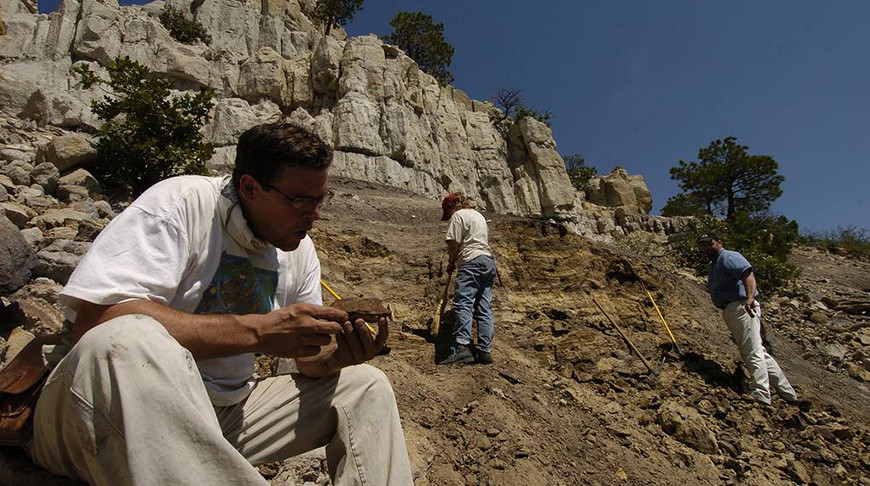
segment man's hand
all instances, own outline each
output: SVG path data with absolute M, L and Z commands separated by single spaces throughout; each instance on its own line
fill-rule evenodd
M 755 299 L 750 297 L 751 298 L 747 298 L 744 307 L 747 313 L 752 317 L 756 316 L 755 315 L 754 311 Z
M 336 348 L 324 363 L 330 368 L 337 369 L 349 366 L 360 364 L 370 360 L 376 356 L 386 343 L 389 332 L 388 324 L 386 318 L 380 318 L 377 324 L 376 335 L 371 332 L 368 326 L 361 318 L 352 323 L 348 321 L 342 325 L 343 332 L 336 335 Z
M 277 356 L 292 358 L 314 356 L 319 354 L 324 346 L 328 346 L 332 341 L 332 335 L 342 335 L 342 322 L 347 321 L 348 315 L 343 311 L 330 307 L 323 307 L 305 303 L 297 303 L 264 315 L 257 322 L 256 328 L 259 344 L 258 349 L 262 352 Z
M 753 317 L 755 316 L 754 310 L 756 290 L 756 280 L 751 268 L 750 268 L 745 271 L 741 277 L 747 297 L 744 307 L 748 314 Z

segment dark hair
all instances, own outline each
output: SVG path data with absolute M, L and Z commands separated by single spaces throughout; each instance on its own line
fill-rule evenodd
M 696 241 L 696 244 L 699 244 L 703 242 L 721 241 L 720 237 L 715 233 L 704 233 L 699 236 Z
M 240 178 L 243 174 L 248 174 L 261 184 L 270 184 L 283 167 L 301 167 L 315 169 L 326 169 L 330 166 L 333 154 L 332 149 L 315 134 L 297 125 L 284 122 L 277 122 L 255 126 L 242 133 L 239 139 L 232 179 L 233 184 L 237 190 Z

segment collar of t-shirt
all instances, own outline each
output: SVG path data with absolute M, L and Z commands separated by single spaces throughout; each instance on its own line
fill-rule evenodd
M 238 245 L 244 248 L 252 250 L 260 250 L 268 246 L 268 243 L 256 237 L 253 233 L 248 225 L 243 213 L 238 196 L 229 176 L 222 181 L 222 186 L 218 203 L 223 226 L 225 230 Z

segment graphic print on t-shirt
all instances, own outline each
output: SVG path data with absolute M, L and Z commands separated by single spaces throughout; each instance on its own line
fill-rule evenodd
M 276 292 L 278 276 L 277 271 L 266 270 L 254 267 L 249 259 L 228 254 L 224 252 L 221 256 L 220 262 L 211 282 L 202 297 L 194 313 L 199 314 L 264 314 L 272 311 L 274 298 Z

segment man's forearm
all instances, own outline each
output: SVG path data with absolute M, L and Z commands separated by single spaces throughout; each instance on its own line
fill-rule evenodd
M 452 240 L 447 241 L 448 252 L 447 250 L 449 262 L 453 262 L 455 264 L 459 251 L 460 246 L 458 242 Z
M 746 291 L 747 301 L 751 302 L 754 301 L 754 297 L 756 292 L 757 285 L 754 273 L 750 273 L 742 279 Z
M 191 352 L 196 359 L 205 359 L 238 354 L 255 351 L 259 341 L 257 331 L 253 321 L 257 315 L 243 315 L 191 314 L 173 309 L 158 303 L 146 300 L 134 300 L 119 304 L 105 306 L 82 302 L 77 311 L 76 321 L 73 326 L 73 335 L 76 342 L 89 329 L 116 317 L 135 314 L 146 315 L 161 323 L 180 344 Z

